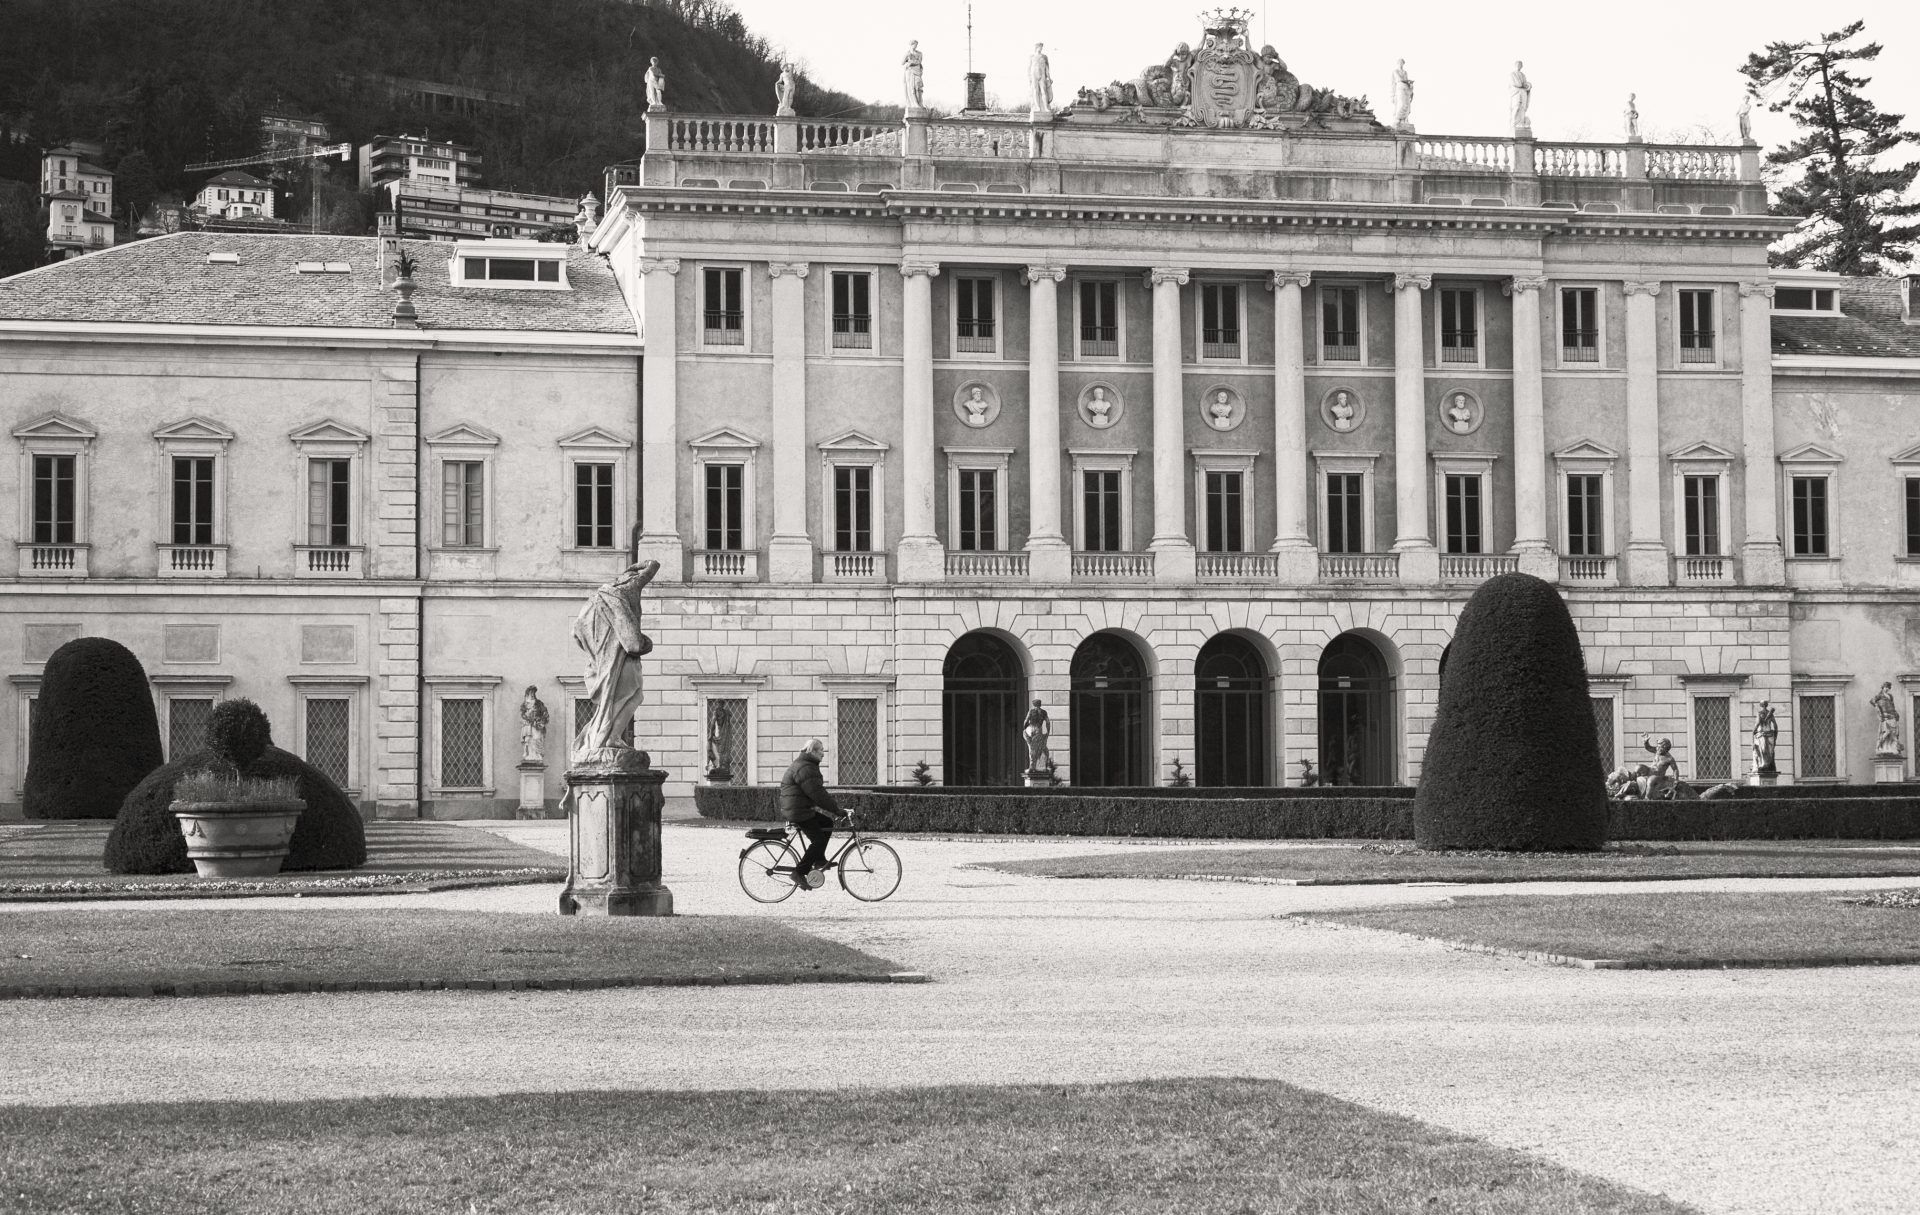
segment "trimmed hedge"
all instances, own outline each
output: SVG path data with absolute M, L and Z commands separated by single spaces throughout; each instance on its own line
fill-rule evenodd
M 875 786 L 873 792 L 892 794 L 959 796 L 1081 797 L 1093 795 L 1133 798 L 1299 799 L 1308 798 L 1413 798 L 1417 791 L 1411 786 L 1210 787 L 1131 786 L 1094 788 L 1068 785 L 1029 788 L 1008 786 Z
M 115 817 L 126 795 L 163 761 L 157 718 L 147 676 L 138 659 L 124 646 L 107 638 L 83 637 L 64 643 L 47 660 L 37 700 L 29 744 L 30 758 L 23 791 L 24 817 L 40 820 L 107 819 Z
M 1611 803 L 1610 837 L 1621 840 L 1920 839 L 1920 796 L 1880 797 L 1844 796 L 1836 797 L 1774 796 L 1703 801 L 1631 801 Z

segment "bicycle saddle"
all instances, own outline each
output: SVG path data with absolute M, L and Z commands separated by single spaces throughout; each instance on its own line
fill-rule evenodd
M 746 834 L 748 838 L 759 840 L 777 840 L 786 838 L 787 832 L 785 828 L 757 828 L 749 830 Z

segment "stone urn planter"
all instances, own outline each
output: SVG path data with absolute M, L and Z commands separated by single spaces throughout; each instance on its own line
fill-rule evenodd
M 288 779 L 271 780 L 200 776 L 180 781 L 170 807 L 186 840 L 188 854 L 200 877 L 224 878 L 265 876 L 278 873 L 288 854 L 289 845 L 305 803 L 297 795 L 297 783 Z

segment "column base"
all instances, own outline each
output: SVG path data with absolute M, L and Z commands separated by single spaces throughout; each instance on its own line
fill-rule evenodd
M 1148 551 L 1154 555 L 1154 582 L 1159 583 L 1191 584 L 1197 580 L 1197 556 L 1195 546 L 1184 537 L 1156 538 L 1149 543 Z
M 1623 553 L 1627 584 L 1635 586 L 1667 586 L 1672 584 L 1672 565 L 1670 553 L 1664 544 L 1657 542 L 1630 542 Z
M 1429 542 L 1423 540 L 1411 542 L 1396 542 L 1391 551 L 1398 555 L 1398 579 L 1402 585 L 1435 586 L 1440 583 L 1440 555 L 1438 549 Z
M 1517 570 L 1549 582 L 1558 582 L 1560 570 L 1558 553 L 1545 544 L 1537 541 L 1523 544 L 1516 544 L 1510 552 L 1517 558 Z
M 897 562 L 896 581 L 906 583 L 941 582 L 945 580 L 945 547 L 937 538 L 929 536 L 908 536 L 901 539 L 896 550 Z
M 1319 552 L 1309 541 L 1299 538 L 1277 540 L 1269 551 L 1278 558 L 1276 577 L 1281 585 L 1300 586 L 1311 585 L 1318 581 Z
M 1778 542 L 1749 542 L 1742 547 L 1742 583 L 1752 586 L 1785 586 L 1786 580 L 1783 548 Z
M 1064 584 L 1071 580 L 1071 549 L 1063 537 L 1031 537 L 1026 547 L 1029 558 L 1029 580 L 1036 583 Z
M 768 540 L 768 577 L 772 583 L 809 583 L 814 581 L 815 552 L 811 541 L 805 537 L 775 536 Z
M 643 534 L 638 541 L 638 560 L 650 559 L 659 561 L 660 569 L 653 580 L 658 583 L 682 583 L 687 581 L 684 543 L 677 534 Z

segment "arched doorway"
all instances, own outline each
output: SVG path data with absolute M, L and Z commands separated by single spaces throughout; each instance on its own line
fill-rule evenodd
M 1026 679 L 1021 659 L 1010 644 L 994 634 L 976 631 L 964 635 L 953 644 L 944 663 L 943 714 L 943 769 L 946 784 L 954 786 L 1017 785 L 1026 754 L 1018 732 L 1025 711 Z
M 1131 642 L 1118 634 L 1103 632 L 1090 637 L 1075 651 L 1070 670 L 1071 751 L 1069 776 L 1075 786 L 1137 786 L 1151 784 L 1148 732 L 1151 679 L 1145 659 Z
M 1362 636 L 1349 632 L 1334 639 L 1324 650 L 1319 663 L 1319 747 L 1323 782 L 1341 785 L 1388 785 L 1396 783 L 1395 763 L 1396 737 L 1394 682 L 1389 665 L 1377 646 Z
M 1233 634 L 1218 634 L 1200 650 L 1196 665 L 1196 784 L 1202 786 L 1262 787 L 1270 783 L 1269 742 L 1269 680 L 1266 662 L 1251 641 Z

